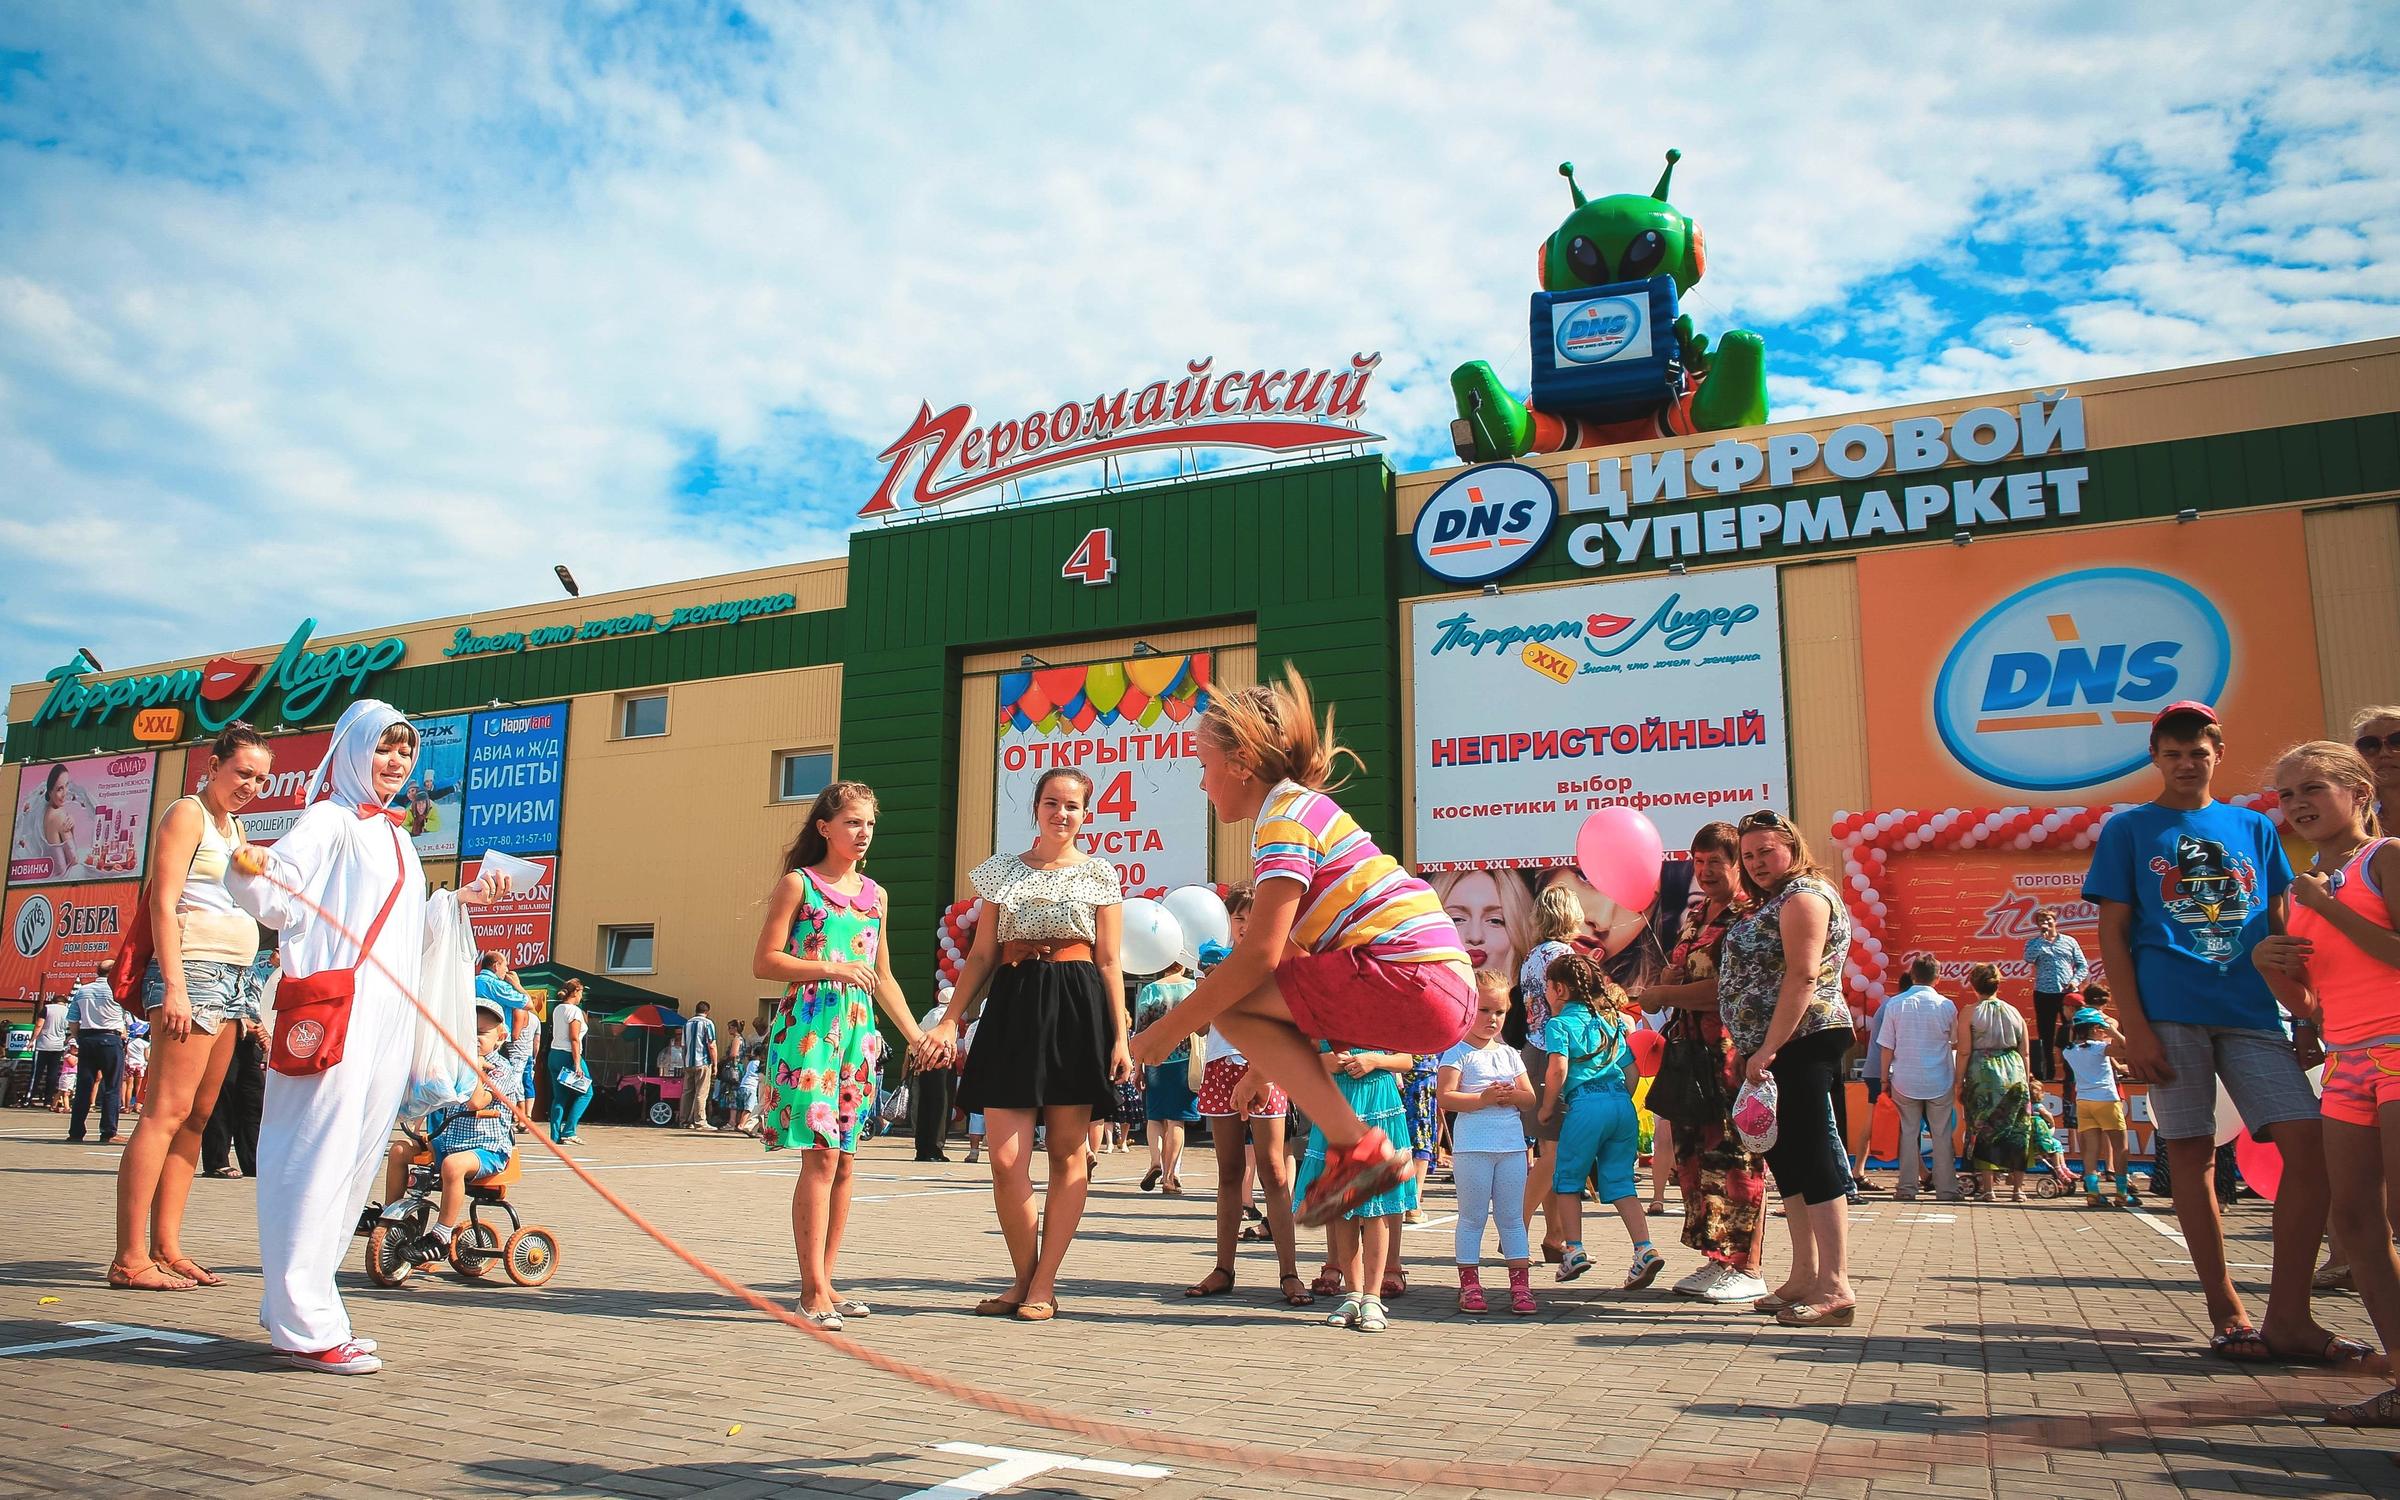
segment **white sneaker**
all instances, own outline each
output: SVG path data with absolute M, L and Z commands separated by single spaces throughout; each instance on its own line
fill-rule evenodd
M 1674 1284 L 1670 1289 L 1675 1294 L 1690 1297 L 1706 1297 L 1723 1275 L 1727 1274 L 1728 1268 L 1713 1260 L 1704 1260 L 1699 1268 Z
M 1720 1279 L 1710 1290 L 1700 1295 L 1703 1300 L 1713 1303 L 1750 1303 L 1767 1295 L 1769 1288 L 1759 1277 L 1720 1266 Z
M 302 1368 L 337 1375 L 363 1375 L 378 1372 L 384 1363 L 374 1354 L 354 1341 L 319 1352 L 284 1351 L 284 1358 Z

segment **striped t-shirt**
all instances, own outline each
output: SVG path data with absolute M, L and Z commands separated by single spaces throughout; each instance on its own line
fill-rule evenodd
M 1312 954 L 1361 947 L 1387 962 L 1467 962 L 1463 946 L 1443 906 L 1430 887 L 1379 850 L 1354 820 L 1326 795 L 1286 780 L 1270 791 L 1256 822 L 1253 846 L 1254 880 L 1291 879 L 1306 887 L 1290 939 Z

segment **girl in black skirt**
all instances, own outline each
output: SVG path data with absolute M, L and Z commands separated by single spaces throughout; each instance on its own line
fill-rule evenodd
M 1035 792 L 1036 836 L 1029 852 L 995 855 L 969 877 L 984 904 L 951 1007 L 927 1040 L 928 1049 L 948 1052 L 962 1026 L 982 1021 L 959 1088 L 962 1105 L 986 1116 L 996 1210 L 1014 1269 L 1010 1288 L 976 1306 L 977 1314 L 1043 1322 L 1055 1316 L 1055 1278 L 1083 1213 L 1088 1187 L 1087 1143 L 1092 1120 L 1113 1109 L 1117 1085 L 1137 1077 L 1127 1046 L 1119 953 L 1122 892 L 1116 868 L 1081 852 L 1076 839 L 1087 820 L 1093 782 L 1079 770 L 1057 768 L 1043 773 Z M 1031 1141 L 1037 1121 L 1045 1128 L 1050 1167 L 1045 1200 L 1037 1216 L 1030 1171 Z

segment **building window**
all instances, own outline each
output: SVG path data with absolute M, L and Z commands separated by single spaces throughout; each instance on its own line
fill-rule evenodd
M 606 927 L 602 929 L 603 970 L 610 973 L 649 973 L 654 971 L 654 927 L 646 924 L 638 926 Z
M 833 780 L 833 754 L 829 751 L 794 751 L 780 753 L 777 758 L 777 801 L 798 802 L 811 800 Z
M 620 701 L 619 737 L 626 739 L 663 736 L 667 733 L 668 715 L 668 698 L 666 693 L 622 697 Z

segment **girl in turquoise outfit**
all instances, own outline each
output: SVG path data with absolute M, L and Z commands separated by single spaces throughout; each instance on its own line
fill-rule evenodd
M 1328 1226 L 1328 1265 L 1340 1271 L 1344 1284 L 1342 1300 L 1326 1323 L 1366 1333 L 1381 1333 L 1389 1326 L 1383 1294 L 1398 1269 L 1403 1215 L 1419 1205 L 1419 1182 L 1414 1176 L 1352 1207 Z M 1335 1085 L 1369 1130 L 1382 1130 L 1390 1140 L 1405 1139 L 1408 1121 L 1400 1080 L 1415 1064 L 1412 1054 L 1346 1049 L 1338 1052 L 1327 1042 L 1318 1046 Z M 1292 1190 L 1295 1209 L 1324 1169 L 1327 1148 L 1324 1134 L 1312 1126 L 1304 1160 Z
M 796 1310 L 829 1331 L 871 1312 L 867 1305 L 838 1293 L 831 1279 L 849 1211 L 854 1155 L 863 1124 L 871 1119 L 883 1047 L 870 1003 L 881 1008 L 914 1050 L 924 1042 L 890 969 L 883 938 L 884 896 L 860 868 L 873 839 L 877 809 L 873 792 L 862 783 L 842 781 L 820 792 L 787 856 L 787 870 L 773 890 L 753 958 L 756 978 L 784 983 L 787 989 L 767 1027 L 758 1128 L 767 1150 L 798 1149 L 803 1158 L 791 1212 L 802 1291 Z

